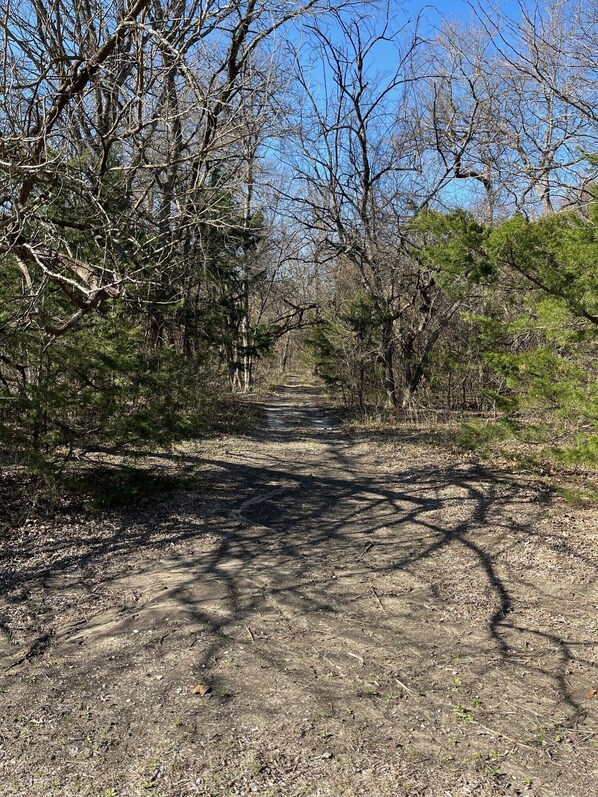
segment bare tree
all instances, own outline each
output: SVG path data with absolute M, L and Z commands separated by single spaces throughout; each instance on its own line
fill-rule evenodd
M 50 336 L 60 336 L 76 325 L 82 316 L 123 291 L 123 287 L 155 280 L 164 287 L 177 282 L 171 276 L 193 246 L 193 232 L 199 221 L 213 222 L 221 184 L 234 176 L 237 163 L 230 159 L 231 145 L 245 135 L 241 112 L 252 93 L 265 89 L 247 81 L 247 65 L 280 27 L 305 13 L 328 7 L 319 0 L 258 1 L 140 0 L 55 0 L 50 6 L 37 0 L 16 4 L 6 0 L 0 23 L 2 50 L 0 116 L 2 143 L 0 150 L 0 252 L 17 263 L 23 276 L 22 323 L 33 320 Z M 42 299 L 50 288 L 62 291 L 62 312 L 56 315 Z
M 409 406 L 424 373 L 429 354 L 457 307 L 443 301 L 431 271 L 415 259 L 407 228 L 414 214 L 431 200 L 448 178 L 448 174 L 429 171 L 415 86 L 422 78 L 417 56 L 422 44 L 417 23 L 395 28 L 390 13 L 382 24 L 366 16 L 338 17 L 335 28 L 314 27 L 315 54 L 312 66 L 304 59 L 300 79 L 306 100 L 298 138 L 301 151 L 295 162 L 297 181 L 302 185 L 301 202 L 305 220 L 319 246 L 318 258 L 334 262 L 339 273 L 352 269 L 378 320 L 379 336 L 377 358 L 382 368 L 387 407 Z M 380 54 L 391 67 L 383 75 L 376 67 L 376 59 Z M 317 86 L 310 84 L 310 68 L 316 71 Z M 323 76 L 317 74 L 323 62 Z
M 438 35 L 427 47 L 428 75 L 419 82 L 420 104 L 423 110 L 423 134 L 430 152 L 437 155 L 439 175 L 444 188 L 456 181 L 471 185 L 481 190 L 482 215 L 487 222 L 493 222 L 500 200 L 499 174 L 501 158 L 504 154 L 504 144 L 500 121 L 501 100 L 500 83 L 489 41 L 484 32 L 469 28 L 462 30 L 454 24 L 445 24 Z M 468 191 L 463 187 L 459 191 L 466 197 Z M 470 201 L 476 201 L 476 190 L 471 197 Z
M 501 140 L 504 148 L 499 169 L 500 182 L 511 196 L 516 209 L 532 215 L 551 213 L 559 209 L 574 189 L 583 194 L 585 187 L 596 179 L 596 171 L 587 159 L 598 145 L 598 132 L 595 108 L 598 97 L 596 80 L 598 35 L 595 16 L 596 4 L 547 2 L 528 6 L 521 4 L 519 19 L 509 18 L 499 10 L 476 6 L 479 23 L 493 59 L 479 66 L 486 76 L 496 75 L 496 94 L 499 99 L 496 108 L 495 128 L 501 131 Z M 467 33 L 457 38 L 462 49 L 467 46 Z

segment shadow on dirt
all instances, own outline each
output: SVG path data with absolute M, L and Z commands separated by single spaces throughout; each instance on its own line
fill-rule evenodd
M 520 593 L 523 584 L 498 565 L 504 546 L 521 545 L 534 534 L 534 524 L 548 499 L 545 493 L 531 494 L 510 478 L 473 466 L 444 469 L 412 467 L 391 475 L 361 472 L 350 445 L 336 434 L 311 428 L 309 413 L 301 426 L 258 432 L 255 439 L 311 441 L 325 447 L 325 468 L 294 467 L 284 456 L 277 460 L 272 452 L 246 451 L 243 462 L 188 456 L 176 456 L 176 465 L 202 474 L 217 510 L 204 517 L 197 506 L 184 517 L 171 516 L 168 502 L 155 506 L 146 522 L 125 512 L 111 514 L 111 524 L 81 525 L 65 538 L 46 541 L 43 565 L 31 557 L 31 547 L 25 544 L 11 554 L 11 569 L 2 577 L 2 586 L 10 601 L 23 601 L 33 584 L 59 584 L 61 576 L 99 583 L 104 563 L 121 561 L 124 573 L 135 550 L 165 550 L 207 534 L 215 541 L 211 551 L 184 556 L 182 564 L 189 573 L 167 592 L 169 601 L 185 608 L 189 632 L 200 629 L 209 632 L 210 643 L 201 650 L 201 666 L 209 666 L 240 625 L 248 626 L 273 609 L 298 624 L 324 614 L 340 616 L 359 591 L 376 581 L 392 584 L 393 575 L 403 571 L 423 590 L 420 605 L 412 603 L 413 613 L 408 622 L 401 619 L 400 594 L 384 586 L 375 594 L 383 612 L 362 615 L 396 651 L 421 646 L 420 655 L 430 655 L 416 633 L 418 622 L 430 622 L 430 602 L 435 611 L 445 608 L 446 598 L 435 590 L 434 576 L 425 565 L 450 549 L 460 577 L 475 585 L 480 598 L 478 633 L 463 655 L 493 655 L 508 663 L 518 656 L 535 636 L 538 653 L 533 666 L 550 677 L 573 718 L 581 712 L 566 679 L 567 666 L 580 655 L 574 650 L 590 641 L 544 632 L 518 622 L 515 592 Z M 216 584 L 228 611 L 219 613 L 205 607 L 210 584 Z M 550 649 L 550 661 L 542 657 Z
M 59 673 L 68 659 L 76 674 L 75 688 L 87 693 L 94 678 L 120 686 L 121 695 L 142 689 L 133 677 L 159 667 L 181 679 L 208 680 L 220 702 L 214 710 L 214 721 L 221 727 L 232 674 L 223 668 L 242 656 L 245 668 L 238 688 L 255 692 L 257 707 L 230 701 L 233 726 L 252 713 L 270 723 L 285 706 L 281 698 L 301 701 L 306 694 L 316 707 L 337 704 L 371 728 L 384 724 L 411 740 L 417 732 L 430 744 L 438 729 L 455 736 L 453 721 L 473 722 L 472 706 L 465 705 L 463 670 L 467 669 L 476 716 L 484 715 L 477 689 L 488 705 L 485 732 L 524 746 L 543 762 L 540 735 L 548 726 L 573 728 L 586 714 L 571 680 L 571 667 L 590 669 L 593 640 L 584 637 L 576 604 L 553 603 L 560 625 L 539 619 L 538 612 L 551 605 L 550 580 L 515 565 L 530 542 L 556 558 L 580 561 L 580 553 L 544 538 L 538 524 L 551 496 L 512 477 L 468 463 L 446 464 L 433 458 L 389 464 L 389 451 L 367 453 L 336 428 L 315 387 L 282 387 L 272 401 L 261 405 L 266 427 L 213 449 L 215 454 L 152 454 L 154 481 L 177 489 L 140 507 L 138 499 L 146 490 L 138 475 L 113 470 L 107 483 L 132 492 L 131 504 L 82 517 L 75 513 L 60 520 L 60 538 L 51 525 L 8 542 L 0 584 L 6 605 L 23 606 L 40 616 L 38 635 L 12 661 L 13 673 L 57 655 Z M 76 605 L 79 596 L 103 593 L 120 596 L 106 611 L 91 612 L 68 628 L 52 627 L 66 605 Z M 410 700 L 399 726 L 389 707 L 396 686 Z M 417 451 L 417 431 L 407 428 L 402 444 Z M 174 683 L 169 685 L 167 707 L 176 702 Z M 0 608 L 0 631 L 10 634 Z M 212 714 L 202 705 L 201 721 Z M 593 572 L 589 555 L 584 570 Z

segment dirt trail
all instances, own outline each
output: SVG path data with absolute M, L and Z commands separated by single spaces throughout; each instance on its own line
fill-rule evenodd
M 8 553 L 7 595 L 0 599 L 0 688 L 0 793 L 3 797 L 92 795 L 100 797 L 219 795 L 378 797 L 382 795 L 540 795 L 544 797 L 589 797 L 598 793 L 598 648 L 597 534 L 587 513 L 551 504 L 549 494 L 521 477 L 486 470 L 427 444 L 413 432 L 393 442 L 345 437 L 320 406 L 317 389 L 293 385 L 280 388 L 265 407 L 266 427 L 254 435 L 202 444 L 174 456 L 156 456 L 151 464 L 185 476 L 193 484 L 155 504 L 80 518 L 58 518 L 37 535 L 26 529 Z M 198 683 L 211 687 L 206 697 L 191 693 Z

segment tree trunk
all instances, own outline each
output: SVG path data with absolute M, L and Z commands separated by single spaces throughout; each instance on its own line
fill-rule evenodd
M 287 333 L 281 357 L 280 366 L 282 372 L 284 375 L 287 371 L 289 366 L 290 356 L 291 337 L 290 333 Z
M 398 401 L 396 383 L 394 371 L 394 353 L 395 345 L 394 338 L 393 321 L 389 318 L 384 318 L 382 328 L 382 358 L 384 369 L 384 383 L 386 398 L 386 408 L 393 409 L 398 406 Z

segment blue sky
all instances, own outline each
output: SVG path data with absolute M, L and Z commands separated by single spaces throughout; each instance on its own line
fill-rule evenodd
M 461 19 L 465 20 L 471 18 L 473 15 L 471 4 L 464 0 L 435 0 L 435 2 L 423 2 L 420 0 L 405 0 L 404 6 L 409 14 L 418 14 L 416 13 L 424 8 L 426 17 L 440 19 L 444 18 L 453 19 Z M 495 0 L 494 2 L 488 3 L 480 2 L 481 6 L 487 8 L 493 7 L 498 8 L 510 16 L 515 18 L 519 16 L 519 2 L 516 0 Z
M 495 9 L 515 21 L 520 18 L 520 0 L 492 0 L 488 2 L 483 0 L 436 0 L 388 0 L 391 10 L 392 27 L 396 30 L 420 16 L 420 34 L 431 38 L 444 20 L 461 22 L 465 24 L 470 21 L 475 22 L 476 16 L 473 6 L 477 6 L 483 11 L 490 11 Z M 394 62 L 394 48 L 389 44 L 388 51 L 389 62 L 387 65 L 384 45 L 380 43 L 376 50 L 376 58 L 379 67 L 383 70 L 388 66 L 390 68 Z M 378 0 L 370 6 L 371 17 L 384 17 L 384 0 Z M 368 12 L 366 3 L 358 12 L 346 10 L 343 16 L 347 19 Z M 530 7 L 536 0 L 521 0 L 525 6 Z M 335 23 L 330 22 L 329 31 L 334 38 Z M 292 32 L 289 38 L 294 39 Z
M 489 2 L 469 0 L 437 0 L 430 2 L 423 0 L 390 0 L 392 6 L 396 8 L 396 23 L 410 19 L 414 20 L 421 13 L 422 27 L 424 34 L 432 34 L 435 28 L 439 27 L 443 20 L 467 22 L 475 20 L 475 12 L 471 5 L 478 5 L 483 10 L 489 11 L 495 9 L 512 19 L 517 20 L 520 16 L 520 0 L 493 0 Z M 524 0 L 524 5 L 531 6 L 535 0 Z

